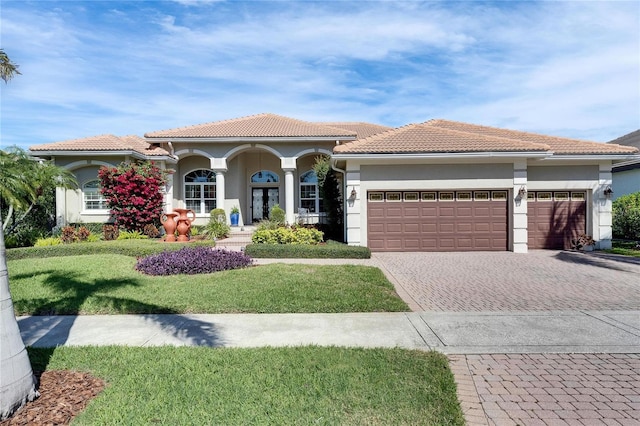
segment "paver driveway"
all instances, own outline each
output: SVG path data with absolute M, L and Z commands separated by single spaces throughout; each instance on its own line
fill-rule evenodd
M 431 253 L 374 253 L 373 258 L 386 270 L 417 304 L 418 310 L 431 311 L 538 311 L 561 310 L 640 310 L 640 259 L 633 259 L 620 256 L 562 251 L 548 251 L 536 250 L 523 255 L 509 252 Z
M 495 253 L 375 253 L 373 259 L 391 277 L 402 296 L 417 310 L 463 312 L 492 311 L 622 310 L 638 312 L 638 326 L 634 327 L 640 337 L 640 260 L 597 253 L 589 254 L 559 251 L 533 251 L 528 254 Z M 451 355 L 450 360 L 458 387 L 458 394 L 468 425 L 640 425 L 640 354 L 487 354 L 481 355 Z

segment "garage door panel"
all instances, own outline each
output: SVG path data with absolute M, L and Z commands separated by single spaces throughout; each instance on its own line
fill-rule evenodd
M 368 236 L 370 248 L 375 251 L 440 251 L 507 250 L 507 202 L 483 199 L 478 201 L 468 198 L 469 191 L 464 191 L 460 200 L 456 192 L 446 191 L 444 195 L 447 199 L 440 200 L 437 191 L 428 191 L 426 198 L 416 200 L 414 195 L 412 201 L 387 201 L 386 194 L 368 202 Z M 403 194 L 400 199 L 405 199 Z M 392 191 L 396 193 L 403 191 Z
M 538 193 L 530 193 L 528 200 L 528 246 L 533 249 L 563 249 L 570 248 L 570 241 L 578 235 L 586 232 L 586 205 L 584 192 L 581 200 L 555 200 L 556 193 L 547 191 L 543 195 L 548 198 L 551 194 L 551 199 L 542 200 L 538 198 Z M 566 190 L 558 192 L 566 198 Z

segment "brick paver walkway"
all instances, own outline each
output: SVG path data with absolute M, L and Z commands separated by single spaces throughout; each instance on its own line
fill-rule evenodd
M 525 255 L 507 253 L 374 253 L 374 261 L 390 275 L 404 297 L 411 297 L 413 306 L 425 311 L 473 312 L 486 311 L 633 310 L 640 311 L 640 261 L 605 255 L 550 251 L 533 251 Z M 458 388 L 458 395 L 468 426 L 556 425 L 560 426 L 623 425 L 640 426 L 640 354 L 494 354 L 490 355 L 450 355 L 450 363 Z M 637 329 L 640 330 L 640 312 Z
M 383 266 L 424 311 L 538 311 L 561 310 L 640 310 L 640 262 L 613 260 L 593 254 L 545 250 L 519 254 L 509 252 L 455 253 L 374 253 L 373 259 Z

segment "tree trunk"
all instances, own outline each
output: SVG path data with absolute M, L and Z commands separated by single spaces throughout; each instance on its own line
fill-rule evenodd
M 36 389 L 36 381 L 24 343 L 20 334 L 12 303 L 9 287 L 8 271 L 6 260 L 6 251 L 2 223 L 0 219 L 0 421 L 6 419 L 27 402 L 35 399 L 39 395 Z

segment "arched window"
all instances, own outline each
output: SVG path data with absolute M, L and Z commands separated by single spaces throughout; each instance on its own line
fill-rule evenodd
M 300 193 L 299 197 L 300 203 L 299 207 L 306 209 L 310 213 L 318 213 L 323 212 L 322 200 L 319 195 L 317 174 L 312 170 L 303 173 L 300 177 L 300 184 L 299 189 Z
M 108 209 L 106 199 L 100 192 L 100 187 L 99 180 L 93 180 L 85 183 L 82 187 L 84 206 L 85 210 L 104 210 Z
M 275 183 L 279 182 L 279 176 L 273 172 L 268 170 L 261 170 L 255 173 L 251 177 L 251 183 Z
M 196 214 L 207 213 L 216 208 L 216 181 L 215 172 L 209 170 L 201 169 L 188 173 L 184 178 L 184 199 L 186 208 L 193 210 Z

